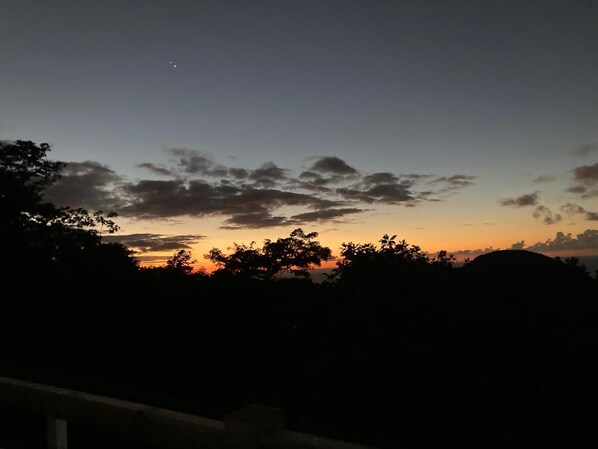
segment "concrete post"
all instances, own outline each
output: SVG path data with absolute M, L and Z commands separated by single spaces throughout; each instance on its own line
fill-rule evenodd
M 47 427 L 48 445 L 48 449 L 67 449 L 67 421 L 57 418 L 48 415 L 47 420 Z

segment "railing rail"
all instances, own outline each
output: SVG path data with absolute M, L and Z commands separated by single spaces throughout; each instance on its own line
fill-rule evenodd
M 68 449 L 67 423 L 71 422 L 113 434 L 167 448 L 236 449 L 309 449 L 374 449 L 365 446 L 286 430 L 281 409 L 254 405 L 233 412 L 220 421 L 171 410 L 113 398 L 0 376 L 0 403 L 47 415 L 48 449 Z

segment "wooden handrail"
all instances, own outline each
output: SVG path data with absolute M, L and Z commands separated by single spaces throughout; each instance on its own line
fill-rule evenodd
M 51 449 L 67 449 L 67 421 L 113 434 L 163 447 L 219 449 L 229 448 L 242 449 L 256 449 L 260 448 L 279 449 L 374 449 L 368 447 L 326 438 L 285 430 L 282 412 L 277 408 L 251 405 L 226 416 L 224 422 L 171 410 L 93 394 L 4 377 L 0 377 L 0 403 L 46 415 L 48 419 L 48 444 Z
M 56 418 L 98 429 L 106 432 L 129 437 L 165 447 L 216 448 L 223 447 L 224 426 L 222 422 L 179 412 L 112 398 L 9 378 L 0 377 L 0 402 L 10 405 Z

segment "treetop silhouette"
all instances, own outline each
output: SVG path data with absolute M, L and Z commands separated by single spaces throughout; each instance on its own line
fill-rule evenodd
M 253 279 L 270 280 L 284 273 L 290 273 L 296 277 L 309 278 L 309 269 L 321 265 L 321 263 L 332 259 L 332 254 L 330 249 L 321 245 L 318 241 L 314 240 L 319 234 L 315 232 L 305 233 L 300 227 L 291 232 L 290 236 L 286 238 L 280 238 L 275 241 L 268 239 L 264 241 L 262 248 L 257 248 L 254 241 L 249 245 L 234 243 L 234 251 L 230 254 L 224 254 L 219 248 L 213 248 L 204 257 L 219 267 L 216 273 L 232 275 Z
M 0 142 L 0 242 L 5 256 L 1 262 L 5 276 L 20 270 L 46 271 L 51 268 L 63 265 L 80 268 L 93 261 L 96 256 L 105 259 L 109 253 L 114 257 L 124 257 L 128 259 L 127 264 L 135 265 L 136 261 L 131 258 L 132 252 L 124 247 L 117 249 L 113 243 L 111 251 L 97 251 L 101 244 L 102 232 L 112 233 L 118 231 L 118 225 L 111 219 L 118 215 L 112 211 L 106 215 L 101 210 L 90 213 L 82 208 L 58 207 L 51 203 L 43 201 L 43 191 L 57 180 L 66 163 L 47 160 L 47 154 L 51 148 L 46 142 L 38 145 L 31 141 L 17 140 L 9 142 Z

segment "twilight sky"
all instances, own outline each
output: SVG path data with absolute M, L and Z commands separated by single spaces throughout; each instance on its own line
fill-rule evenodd
M 296 227 L 319 232 L 318 240 L 337 254 L 342 242 L 374 243 L 387 232 L 433 253 L 441 249 L 471 257 L 486 249 L 525 248 L 553 255 L 598 255 L 598 1 L 364 1 L 118 1 L 0 0 L 0 139 L 51 143 L 50 158 L 69 162 L 61 181 L 48 192 L 48 198 L 62 205 L 117 211 L 121 230 L 116 237 L 138 251 L 142 261 L 162 261 L 180 248 L 190 249 L 201 264 L 208 249 L 285 237 Z

